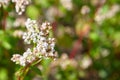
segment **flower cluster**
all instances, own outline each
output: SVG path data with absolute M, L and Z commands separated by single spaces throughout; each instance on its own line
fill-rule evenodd
M 9 1 L 10 0 L 0 0 L 0 7 L 3 5 L 8 5 Z
M 58 55 L 57 54 L 54 49 L 55 44 L 55 40 L 54 38 L 50 38 L 49 36 L 49 32 L 52 27 L 51 28 L 50 23 L 47 22 L 43 23 L 39 28 L 37 22 L 38 21 L 34 20 L 28 19 L 25 24 L 28 31 L 23 34 L 23 38 L 26 43 L 28 44 L 32 43 L 34 44 L 34 48 L 30 49 L 29 47 L 26 52 L 23 53 L 23 55 L 16 54 L 15 53 L 11 59 L 13 62 L 16 62 L 16 64 L 20 64 L 22 66 L 27 66 L 25 65 L 30 64 L 36 61 L 37 60 L 39 60 L 43 58 L 44 56 L 44 58 L 48 58 L 50 57 L 54 58 Z
M 60 68 L 64 70 L 68 68 L 68 66 L 70 66 L 76 68 L 78 67 L 78 64 L 76 60 L 74 59 L 69 59 L 69 57 L 66 53 L 62 53 L 61 57 L 55 61 L 52 62 L 50 66 L 50 70 L 52 70 L 56 68 L 58 66 L 62 67 Z
M 30 4 L 31 0 L 12 0 L 12 3 L 13 1 L 16 5 L 15 4 L 16 12 L 20 15 L 25 11 L 25 7 L 29 4 Z
M 105 13 L 103 12 L 103 8 L 101 7 L 97 12 L 94 19 L 95 19 L 96 22 L 100 24 L 106 19 L 109 19 L 113 17 L 116 13 L 120 11 L 120 6 L 117 4 L 115 4 L 111 6 L 110 9 L 111 10 L 109 10 Z

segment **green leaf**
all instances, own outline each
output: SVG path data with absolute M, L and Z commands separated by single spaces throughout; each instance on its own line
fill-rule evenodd
M 31 66 L 30 69 L 34 71 L 36 73 L 40 75 L 42 75 L 42 73 L 40 69 L 39 69 L 35 66 Z
M 4 33 L 4 31 L 0 30 L 0 42 L 3 47 L 7 49 L 11 49 L 12 47 L 10 43 L 9 42 L 10 38 L 9 40 L 9 36 Z
M 93 32 L 92 33 L 91 32 L 89 36 L 90 38 L 90 39 L 94 41 L 98 41 L 99 39 L 99 35 L 97 33 Z
M 4 48 L 9 49 L 11 49 L 12 48 L 10 44 L 9 43 L 4 41 L 2 44 Z
M 8 73 L 6 69 L 0 69 L 0 80 L 8 80 L 7 73 Z
M 109 11 L 109 7 L 110 6 L 106 5 L 102 7 L 102 12 L 103 14 L 107 13 L 108 9 Z
M 50 5 L 49 0 L 40 0 L 40 5 L 45 8 L 48 8 Z
M 42 62 L 42 64 L 45 70 L 46 69 L 47 69 L 49 65 L 52 60 L 53 59 L 47 58 L 49 59 L 44 59 Z
M 28 6 L 26 10 L 27 10 L 26 13 L 29 18 L 33 19 L 37 19 L 38 18 L 40 13 L 39 12 L 38 8 L 32 5 L 30 6 Z

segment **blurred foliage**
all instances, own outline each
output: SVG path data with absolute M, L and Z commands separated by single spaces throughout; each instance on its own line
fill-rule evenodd
M 30 46 L 24 44 L 22 38 L 22 34 L 25 30 L 25 25 L 24 23 L 27 18 L 36 19 L 40 24 L 44 21 L 50 21 L 53 27 L 53 32 L 51 32 L 51 36 L 53 36 L 56 38 L 56 42 L 57 44 L 55 49 L 58 51 L 59 58 L 54 61 L 52 61 L 48 59 L 45 60 L 40 62 L 37 67 L 31 67 L 29 72 L 25 78 L 25 80 L 80 80 L 119 80 L 120 78 L 120 0 L 32 0 L 31 4 L 27 6 L 26 10 L 23 15 L 17 15 L 15 11 L 14 4 L 10 2 L 8 5 L 3 5 L 5 6 L 0 7 L 0 80 L 16 80 L 15 75 L 15 71 L 17 71 L 20 66 L 19 65 L 15 65 L 10 59 L 13 54 L 18 53 L 20 54 L 24 52 L 27 46 Z

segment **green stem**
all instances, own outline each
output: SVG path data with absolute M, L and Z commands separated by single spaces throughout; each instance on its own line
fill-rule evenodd
M 26 66 L 27 67 L 22 68 L 16 73 L 17 79 L 18 80 L 24 80 L 25 77 L 29 70 L 29 68 L 30 64 Z
M 41 61 L 41 59 L 39 60 L 35 60 L 37 61 L 33 64 L 28 64 L 27 66 L 23 67 L 16 73 L 17 79 L 18 80 L 24 80 L 24 79 L 28 72 L 30 68 L 30 66 L 33 66 L 37 64 Z
M 40 59 L 38 60 L 34 63 L 31 65 L 33 66 L 37 64 L 42 60 Z
M 43 76 L 43 80 L 48 80 L 47 76 L 43 75 L 42 78 Z

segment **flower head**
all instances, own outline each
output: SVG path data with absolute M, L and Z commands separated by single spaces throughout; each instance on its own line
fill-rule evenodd
M 54 49 L 55 45 L 55 40 L 54 38 L 50 38 L 49 36 L 49 32 L 51 28 L 50 23 L 46 22 L 44 22 L 39 28 L 37 22 L 38 21 L 34 20 L 28 19 L 25 24 L 27 29 L 27 32 L 24 33 L 23 36 L 24 41 L 28 44 L 34 43 L 33 44 L 36 46 L 32 49 L 28 48 L 26 52 L 24 52 L 22 56 L 18 54 L 12 55 L 14 56 L 10 59 L 14 62 L 16 62 L 16 63 L 21 65 L 22 66 L 26 66 L 26 65 L 35 61 L 38 59 L 41 59 L 42 57 L 47 58 L 52 57 L 56 57 L 56 53 Z

